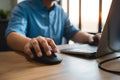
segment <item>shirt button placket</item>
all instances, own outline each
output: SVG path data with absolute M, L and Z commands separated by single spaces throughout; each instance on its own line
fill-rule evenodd
M 52 28 L 51 25 L 52 21 L 51 20 L 51 16 L 50 12 L 48 12 L 49 20 L 48 18 L 49 23 L 48 27 L 49 25 L 49 36 L 52 40 L 52 30 L 51 32 Z

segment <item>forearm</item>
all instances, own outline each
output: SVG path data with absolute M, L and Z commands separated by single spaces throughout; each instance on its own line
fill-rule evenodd
M 93 36 L 93 35 L 83 32 L 79 31 L 81 32 L 76 33 L 71 39 L 72 40 L 79 43 L 88 43 L 93 40 L 91 39 Z
M 24 47 L 25 43 L 31 40 L 30 38 L 23 36 L 18 33 L 14 32 L 11 32 L 7 37 L 7 42 L 8 46 L 14 50 L 23 51 L 24 49 Z

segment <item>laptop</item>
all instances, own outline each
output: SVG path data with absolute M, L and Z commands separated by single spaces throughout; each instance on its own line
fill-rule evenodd
M 105 24 L 104 27 L 102 34 L 101 39 L 98 45 L 99 46 L 92 46 L 88 44 L 81 44 L 77 43 L 71 44 L 67 44 L 60 46 L 58 46 L 58 47 L 62 53 L 73 55 L 75 55 L 86 58 L 96 58 L 109 54 L 113 53 L 115 51 L 120 51 L 120 38 L 118 37 L 120 33 L 120 31 L 118 31 L 118 29 L 120 30 L 120 14 L 119 16 L 120 12 L 120 0 L 113 0 L 111 5 L 107 19 Z

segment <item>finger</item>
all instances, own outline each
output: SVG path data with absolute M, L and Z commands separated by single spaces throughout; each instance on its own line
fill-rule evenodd
M 97 33 L 99 34 L 96 34 L 97 39 L 100 41 L 101 37 L 101 33 Z
M 99 39 L 96 35 L 94 38 L 94 42 L 97 43 L 99 42 Z
M 30 45 L 26 45 L 24 49 L 24 53 L 26 53 L 30 58 L 34 58 L 34 56 L 30 49 Z
M 47 55 L 50 56 L 51 54 L 51 52 L 48 44 L 46 39 L 43 37 L 39 36 L 37 39 L 40 44 L 44 49 Z
M 41 57 L 42 55 L 42 53 L 40 49 L 38 41 L 34 38 L 33 38 L 31 42 L 32 42 L 32 45 L 38 57 Z
M 89 43 L 91 45 L 98 45 L 99 40 L 98 39 L 95 35 L 93 38 L 93 42 Z
M 48 38 L 46 38 L 47 41 L 49 45 L 50 45 L 54 52 L 59 52 L 59 50 L 58 50 L 56 45 L 52 39 Z

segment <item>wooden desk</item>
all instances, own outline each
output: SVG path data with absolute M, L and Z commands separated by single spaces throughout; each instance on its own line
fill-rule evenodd
M 72 56 L 67 56 L 69 55 L 62 54 L 62 56 L 64 60 L 60 64 L 56 65 L 44 65 L 39 63 L 33 62 L 31 62 L 27 61 L 25 57 L 19 54 L 17 53 L 19 52 L 0 52 L 0 80 L 120 80 L 120 75 L 118 75 L 110 73 L 103 71 L 98 68 L 98 61 L 94 59 L 95 60 L 89 60 L 76 57 Z

